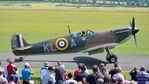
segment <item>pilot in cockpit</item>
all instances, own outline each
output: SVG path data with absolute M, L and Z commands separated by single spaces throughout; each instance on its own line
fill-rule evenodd
M 85 35 L 85 31 L 82 31 L 81 34 L 81 36 L 84 36 Z

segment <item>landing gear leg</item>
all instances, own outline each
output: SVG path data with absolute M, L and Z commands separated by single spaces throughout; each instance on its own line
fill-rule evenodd
M 117 58 L 118 60 L 117 56 L 112 53 L 109 48 L 106 48 L 107 55 L 106 56 L 107 61 L 111 62 L 109 63 L 113 63 L 117 62 Z

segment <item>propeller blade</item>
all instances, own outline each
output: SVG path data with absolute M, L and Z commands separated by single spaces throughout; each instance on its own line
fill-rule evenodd
M 135 43 L 137 49 L 138 47 L 138 46 L 136 38 L 136 33 L 140 30 L 136 28 L 135 27 L 135 18 L 133 17 L 132 21 L 130 23 L 132 29 L 131 29 L 133 37 L 134 35 L 134 39 Z
M 134 39 L 136 47 L 137 49 L 138 47 L 137 40 L 136 39 L 136 35 L 134 35 Z
M 132 22 L 130 20 L 130 27 L 132 27 Z
M 133 16 L 132 23 L 132 28 L 135 29 L 135 18 Z

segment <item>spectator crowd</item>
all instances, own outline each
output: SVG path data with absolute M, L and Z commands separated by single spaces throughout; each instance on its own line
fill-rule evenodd
M 101 63 L 99 66 L 95 65 L 92 66 L 92 73 L 89 73 L 88 69 L 87 68 L 84 64 L 78 64 L 78 69 L 76 69 L 73 73 L 71 72 L 67 72 L 65 65 L 60 62 L 57 62 L 55 66 L 51 66 L 48 62 L 45 62 L 40 70 L 40 76 L 41 84 L 149 84 L 149 71 L 146 70 L 145 66 L 139 67 L 141 68 L 135 67 L 130 71 L 129 75 L 131 76 L 131 80 L 126 80 L 124 76 L 121 72 L 122 72 L 122 67 L 117 63 L 115 63 L 113 69 L 109 70 L 108 71 L 105 67 L 105 64 Z M 0 67 L 0 84 L 34 84 L 34 83 L 31 79 L 31 75 L 33 75 L 33 72 L 29 63 L 25 63 L 24 66 L 24 67 L 21 72 L 22 76 L 22 83 L 20 80 L 20 76 L 19 78 L 17 67 L 14 63 L 14 60 L 12 59 L 7 59 L 8 63 L 4 68 Z

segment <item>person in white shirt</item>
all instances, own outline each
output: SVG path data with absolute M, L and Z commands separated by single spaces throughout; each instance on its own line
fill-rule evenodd
M 77 82 L 78 81 L 74 80 L 73 79 L 72 73 L 68 73 L 68 80 L 66 80 L 64 84 L 77 84 Z
M 42 84 L 55 84 L 56 80 L 55 82 L 55 78 L 53 74 L 51 73 L 54 73 L 55 69 L 54 67 L 50 66 L 49 65 L 47 73 L 43 76 L 42 80 Z
M 123 75 L 121 73 L 121 68 L 117 68 L 116 71 L 117 73 L 112 76 L 112 78 L 116 79 L 116 84 L 120 82 L 123 84 L 124 84 L 125 80 Z
M 40 73 L 40 77 L 42 81 L 43 76 L 48 72 L 49 63 L 47 62 L 45 62 L 44 65 L 45 66 L 41 68 Z

